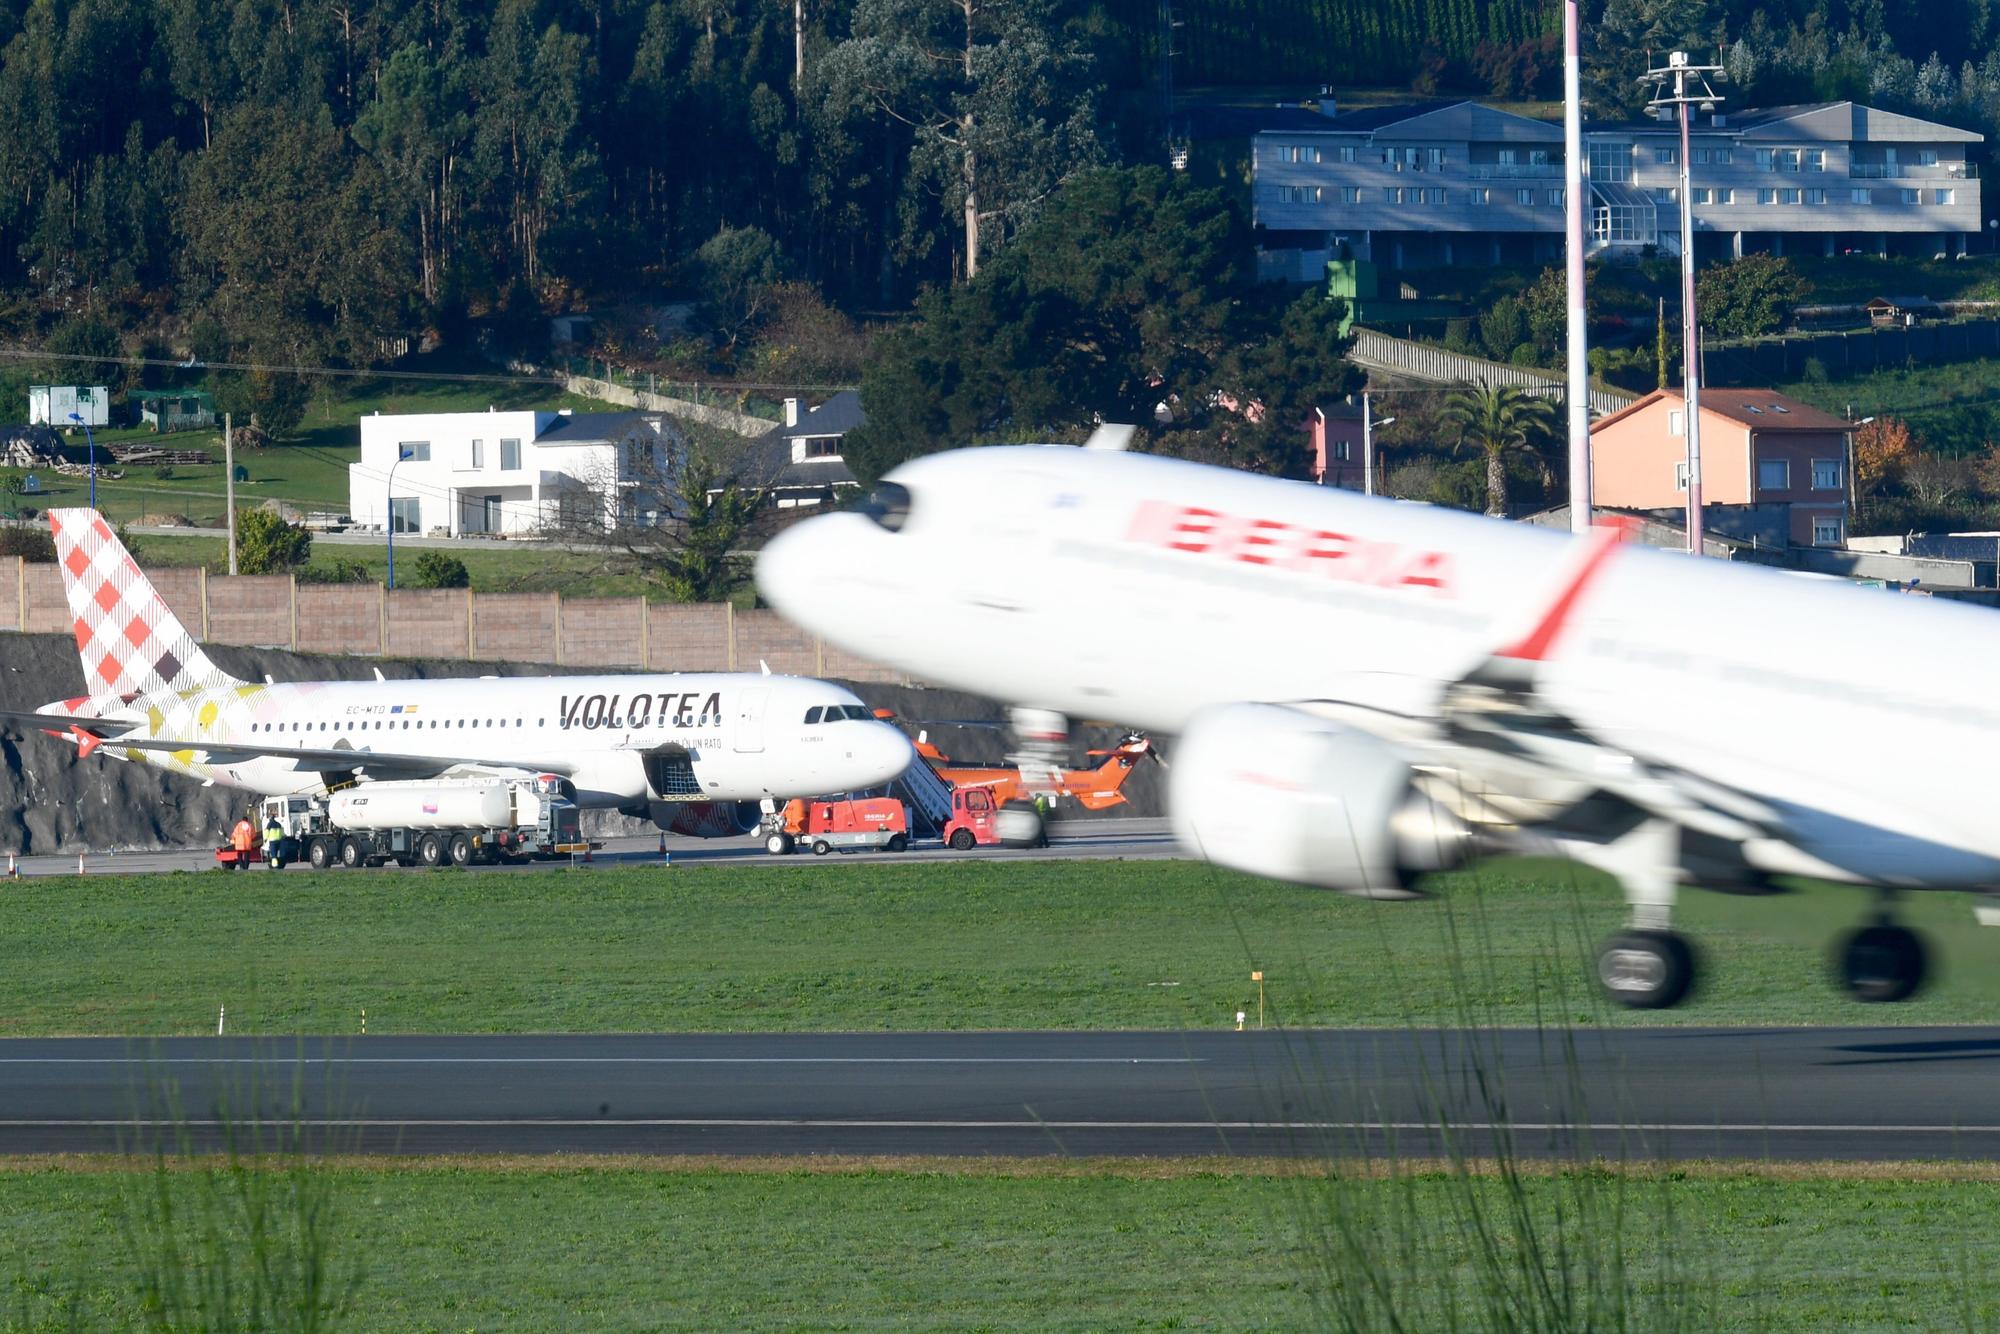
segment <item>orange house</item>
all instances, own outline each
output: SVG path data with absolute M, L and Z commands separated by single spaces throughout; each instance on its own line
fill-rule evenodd
M 1797 545 L 1840 547 L 1845 543 L 1852 423 L 1767 389 L 1703 389 L 1700 398 L 1700 433 L 1704 508 L 1787 508 L 1791 541 Z M 1678 390 L 1659 390 L 1591 424 L 1592 493 L 1596 507 L 1661 511 L 1685 507 L 1687 500 L 1685 401 Z

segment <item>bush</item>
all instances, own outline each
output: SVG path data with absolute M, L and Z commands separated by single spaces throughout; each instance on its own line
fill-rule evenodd
M 403 586 L 411 588 L 467 588 L 470 584 L 469 572 L 461 559 L 454 555 L 436 550 L 426 550 L 419 553 L 411 563 L 408 574 L 402 582 Z
M 160 465 L 152 471 L 157 480 L 168 481 L 173 479 L 175 470 L 173 465 Z
M 1478 345 L 1474 337 L 1473 321 L 1468 318 L 1455 318 L 1447 320 L 1445 328 L 1444 345 L 1448 350 L 1465 355 L 1477 354 Z
M 1526 319 L 1519 300 L 1511 296 L 1501 296 L 1479 318 L 1480 336 L 1488 355 L 1497 360 L 1507 359 L 1513 350 L 1526 336 Z
M 1543 360 L 1540 350 L 1533 342 L 1523 342 L 1512 349 L 1507 358 L 1512 365 L 1525 368 L 1540 368 Z
M 292 572 L 305 565 L 311 554 L 311 534 L 301 526 L 290 524 L 274 510 L 260 508 L 242 511 L 238 518 L 238 569 L 245 575 L 283 574 Z
M 358 560 L 337 557 L 325 563 L 315 562 L 297 571 L 300 582 L 322 584 L 357 584 L 374 582 L 374 576 L 366 564 Z
M 52 563 L 57 559 L 52 534 L 41 524 L 0 526 L 0 558 L 20 557 L 32 562 Z

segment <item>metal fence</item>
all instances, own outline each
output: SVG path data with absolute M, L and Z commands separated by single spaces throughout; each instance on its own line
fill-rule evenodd
M 1562 376 L 1470 356 L 1417 342 L 1396 338 L 1370 330 L 1356 329 L 1350 359 L 1362 366 L 1438 383 L 1517 387 L 1560 399 L 1567 390 Z M 1587 396 L 1591 410 L 1600 415 L 1616 412 L 1636 400 L 1637 395 L 1610 388 L 1592 388 Z

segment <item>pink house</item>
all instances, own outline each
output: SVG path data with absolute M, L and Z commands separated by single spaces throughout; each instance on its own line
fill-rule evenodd
M 1845 543 L 1852 423 L 1766 389 L 1703 389 L 1700 397 L 1703 498 L 1705 507 L 1786 508 L 1790 514 L 1789 533 L 1793 544 L 1838 547 Z M 1591 424 L 1592 489 L 1595 506 L 1653 511 L 1685 507 L 1687 500 L 1685 404 L 1680 391 L 1661 389 Z
M 1334 402 L 1321 405 L 1312 410 L 1309 426 L 1313 454 L 1312 480 L 1321 484 L 1355 490 L 1363 490 L 1364 474 L 1362 410 L 1359 405 Z

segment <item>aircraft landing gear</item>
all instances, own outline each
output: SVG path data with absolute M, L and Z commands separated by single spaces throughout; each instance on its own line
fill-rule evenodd
M 1927 953 L 1920 938 L 1913 930 L 1892 921 L 1885 915 L 1873 924 L 1850 932 L 1841 942 L 1838 968 L 1842 983 L 1856 1000 L 1873 1003 L 1900 1002 L 1912 996 L 1924 985 L 1928 970 Z
M 1694 951 L 1686 938 L 1670 930 L 1633 929 L 1607 939 L 1598 957 L 1598 978 L 1609 998 L 1631 1009 L 1665 1009 L 1677 1005 L 1690 992 L 1697 972 Z
M 1647 821 L 1601 850 L 1596 863 L 1619 878 L 1630 910 L 1631 927 L 1605 941 L 1597 960 L 1598 979 L 1609 999 L 1630 1009 L 1665 1009 L 1678 1005 L 1693 989 L 1699 970 L 1695 951 L 1687 938 L 1670 929 L 1680 872 L 1679 831 L 1670 821 Z

